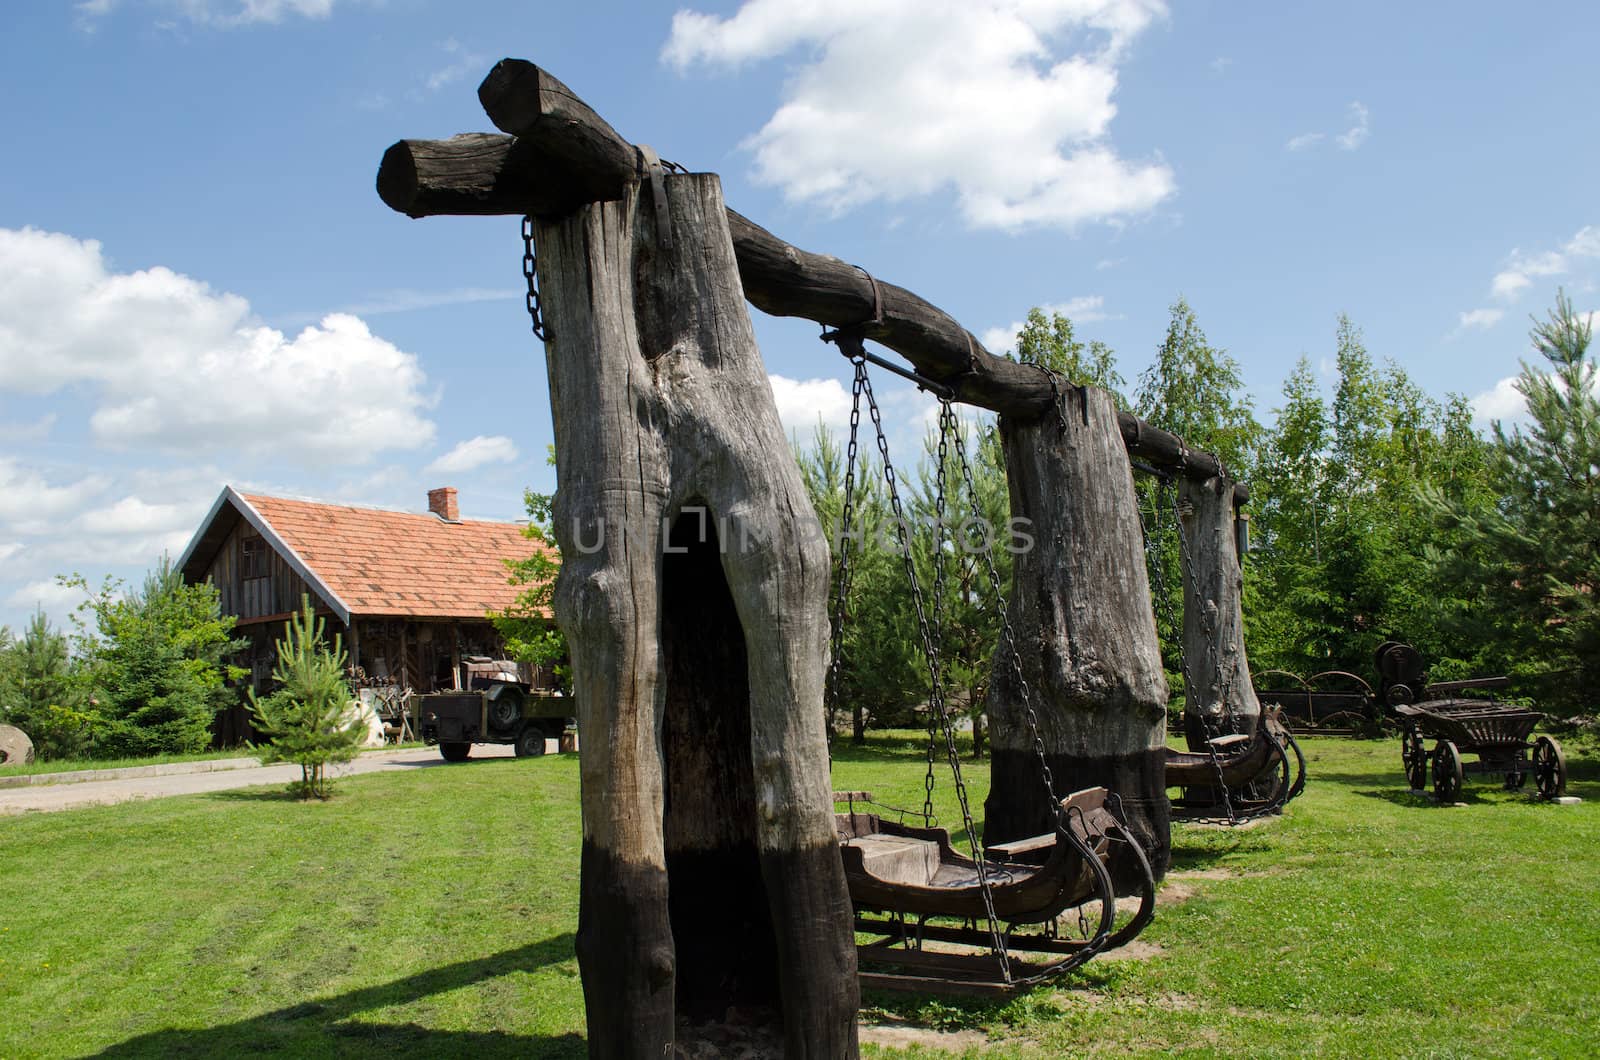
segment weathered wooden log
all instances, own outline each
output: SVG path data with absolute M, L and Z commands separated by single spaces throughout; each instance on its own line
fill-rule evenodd
M 506 59 L 497 64 L 479 88 L 479 98 L 492 123 L 509 135 L 469 134 L 444 141 L 402 140 L 387 151 L 378 174 L 378 194 L 391 208 L 412 216 L 503 213 L 560 216 L 588 202 L 616 199 L 640 175 L 640 153 L 558 79 L 525 60 Z M 951 386 L 959 400 L 1017 418 L 1037 417 L 1051 408 L 1056 392 L 1045 373 L 989 353 L 970 332 L 943 311 L 901 287 L 871 280 L 864 271 L 834 258 L 795 248 L 732 210 L 728 220 L 746 298 L 771 315 L 805 317 L 833 327 L 863 325 L 866 336 L 901 354 L 923 374 Z M 1226 472 L 1212 454 L 1186 448 L 1181 438 L 1120 412 L 1119 429 L 1130 453 L 1157 466 L 1202 479 Z M 1236 503 L 1246 503 L 1248 492 L 1240 485 Z
M 787 1056 L 855 1056 L 857 995 L 851 909 L 833 829 L 822 691 L 827 650 L 828 548 L 785 440 L 741 295 L 717 177 L 697 175 L 667 178 L 672 245 L 660 245 L 653 208 L 639 205 L 640 187 L 536 227 L 551 339 L 546 346 L 559 482 L 553 521 L 564 561 L 556 585 L 555 615 L 569 638 L 581 732 L 583 832 L 578 940 L 591 1052 L 603 1057 L 670 1056 L 676 1015 L 698 1016 L 734 1005 L 780 1010 Z
M 1075 388 L 1068 393 L 1064 430 L 1054 417 L 1027 421 L 1001 419 L 1013 517 L 1030 519 L 1033 547 L 1014 556 L 1009 616 L 1056 795 L 1102 784 L 1119 796 L 1131 830 L 1139 837 L 1159 878 L 1170 861 L 1170 823 L 1165 787 L 1165 706 L 1167 691 L 1141 545 L 1136 500 L 1110 394 L 1095 388 Z M 990 793 L 986 804 L 985 839 L 993 844 L 1049 832 L 1054 826 L 1034 739 L 1005 643 L 997 652 L 988 702 L 992 756 Z M 1132 875 L 1118 868 L 1119 887 L 1133 883 Z
M 1180 532 L 1183 536 L 1180 557 L 1183 586 L 1183 645 L 1186 682 L 1184 721 L 1186 741 L 1191 750 L 1204 751 L 1206 737 L 1221 732 L 1254 733 L 1261 710 L 1252 682 L 1245 648 L 1242 612 L 1242 571 L 1237 550 L 1231 480 L 1216 478 L 1201 482 L 1186 479 L 1179 484 Z

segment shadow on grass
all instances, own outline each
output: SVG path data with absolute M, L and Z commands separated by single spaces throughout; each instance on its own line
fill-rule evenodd
M 372 1023 L 353 1019 L 362 1012 L 417 1003 L 423 999 L 516 972 L 527 971 L 568 960 L 574 953 L 574 935 L 567 933 L 534 944 L 422 972 L 401 979 L 275 1010 L 252 1018 L 213 1027 L 155 1031 L 112 1046 L 97 1055 L 103 1057 L 231 1056 L 269 1054 L 308 1055 L 403 1055 L 493 1057 L 583 1057 L 587 1053 L 585 1039 L 575 1033 L 549 1037 L 523 1036 L 496 1030 L 470 1031 L 437 1030 L 412 1023 L 394 1024 Z
M 1206 869 L 1230 858 L 1264 849 L 1267 844 L 1266 839 L 1253 829 L 1208 828 L 1203 830 L 1194 828 L 1173 829 L 1168 872 L 1192 872 Z

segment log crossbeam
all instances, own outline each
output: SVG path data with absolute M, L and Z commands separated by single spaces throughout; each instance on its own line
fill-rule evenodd
M 377 175 L 378 196 L 390 207 L 413 218 L 441 215 L 532 215 L 559 218 L 586 203 L 619 199 L 643 169 L 643 154 L 561 82 L 530 62 L 507 58 L 496 65 L 478 89 L 480 102 L 500 134 L 470 133 L 443 140 L 401 140 L 386 150 Z M 1056 406 L 1059 385 L 1038 368 L 994 355 L 954 318 L 917 295 L 833 257 L 798 249 L 731 209 L 726 213 L 745 299 L 770 315 L 803 317 L 833 328 L 859 327 L 863 335 L 909 360 L 917 373 L 949 389 L 956 400 L 1022 420 L 1035 420 Z M 1120 411 L 1117 425 L 1130 456 L 1193 481 L 1230 476 L 1215 455 L 1188 447 L 1181 437 Z M 1249 493 L 1242 484 L 1235 487 L 1235 504 L 1246 503 Z

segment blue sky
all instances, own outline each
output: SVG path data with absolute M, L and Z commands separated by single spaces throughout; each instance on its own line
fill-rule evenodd
M 1299 356 L 1330 360 L 1337 315 L 1349 313 L 1375 355 L 1395 359 L 1431 394 L 1466 393 L 1488 415 L 1514 414 L 1503 383 L 1527 349 L 1526 326 L 1564 284 L 1582 310 L 1600 309 L 1600 211 L 1594 206 L 1597 12 L 1591 4 L 1258 4 L 1140 0 L 800 0 L 675 4 L 444 3 L 440 0 L 10 0 L 0 12 L 0 75 L 6 164 L 0 167 L 0 622 L 16 628 L 39 603 L 60 622 L 74 601 L 52 584 L 56 573 L 137 577 L 165 549 L 177 554 L 222 486 L 419 511 L 429 486 L 457 485 L 466 517 L 518 518 L 523 486 L 552 487 L 544 366 L 522 310 L 516 218 L 403 219 L 374 195 L 376 162 L 393 140 L 488 129 L 474 87 L 507 54 L 543 64 L 631 138 L 692 169 L 720 172 L 729 204 L 797 245 L 855 262 L 945 308 L 999 352 L 1031 305 L 1066 307 L 1083 336 L 1109 342 L 1130 380 L 1152 357 L 1174 298 L 1187 297 L 1211 341 L 1237 358 L 1264 414 Z M 785 422 L 797 429 L 845 417 L 842 362 L 803 324 L 754 316 Z M 912 448 L 927 415 L 925 399 L 884 382 L 901 450 Z

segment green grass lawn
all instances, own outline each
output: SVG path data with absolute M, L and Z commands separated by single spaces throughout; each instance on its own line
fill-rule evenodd
M 584 1056 L 583 1007 L 573 946 L 579 837 L 575 757 L 487 761 L 346 779 L 331 803 L 299 804 L 257 789 L 0 819 L 0 1056 L 210 1056 L 269 1052 L 314 1056 Z M 1307 740 L 1311 785 L 1284 817 L 1244 830 L 1178 826 L 1165 903 L 1143 938 L 1159 947 L 1141 960 L 1094 961 L 1062 986 L 999 1005 L 869 998 L 868 1016 L 968 1032 L 949 1040 L 982 1055 L 1216 1055 L 1591 1056 L 1600 1037 L 1600 773 L 1591 759 L 1571 762 L 1578 807 L 1543 806 L 1470 777 L 1465 807 L 1438 808 L 1403 791 L 1397 741 L 1353 742 Z M 861 749 L 836 750 L 835 787 L 873 789 L 880 800 L 920 806 L 921 746 L 888 737 Z M 968 783 L 979 811 L 988 770 L 968 765 Z M 945 820 L 956 820 L 945 773 L 939 775 Z

